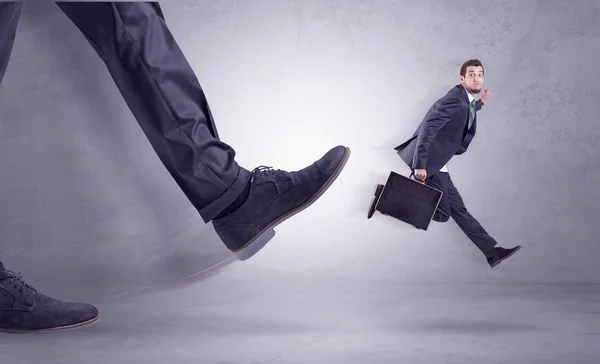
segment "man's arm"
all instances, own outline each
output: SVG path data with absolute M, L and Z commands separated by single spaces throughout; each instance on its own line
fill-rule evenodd
M 480 99 L 475 102 L 475 110 L 478 111 L 481 109 L 484 104 L 481 99 Z
M 426 169 L 428 154 L 428 150 L 433 140 L 441 129 L 451 120 L 453 114 L 460 106 L 459 100 L 452 98 L 449 98 L 441 101 L 433 109 L 431 113 L 425 121 L 417 139 L 417 143 L 416 154 L 413 163 L 413 169 Z
M 476 111 L 479 111 L 482 107 L 486 103 L 488 98 L 490 94 L 490 92 L 489 88 L 486 88 L 481 91 L 481 97 L 480 99 L 476 101 Z

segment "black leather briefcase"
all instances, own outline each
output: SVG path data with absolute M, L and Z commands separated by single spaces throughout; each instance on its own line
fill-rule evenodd
M 395 218 L 411 225 L 419 229 L 427 230 L 437 208 L 442 196 L 442 191 L 431 187 L 419 181 L 406 177 L 394 172 L 391 172 L 385 185 L 377 184 L 375 191 L 375 196 L 370 206 L 367 218 L 370 219 L 376 211 Z

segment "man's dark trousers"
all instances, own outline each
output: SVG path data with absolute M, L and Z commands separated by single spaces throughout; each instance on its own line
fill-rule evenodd
M 497 245 L 496 240 L 489 235 L 481 225 L 468 211 L 463 201 L 448 172 L 439 172 L 428 177 L 424 183 L 441 191 L 443 194 L 437 209 L 432 220 L 439 222 L 447 222 L 451 216 L 460 228 L 485 256 Z
M 250 172 L 238 165 L 235 160 L 235 150 L 220 140 L 206 98 L 198 80 L 168 28 L 158 3 L 140 2 L 55 2 L 58 6 L 80 31 L 102 59 L 123 97 L 158 156 L 205 222 L 209 222 L 230 205 L 240 196 L 250 181 Z M 0 85 L 8 65 L 23 4 L 22 2 L 0 2 Z

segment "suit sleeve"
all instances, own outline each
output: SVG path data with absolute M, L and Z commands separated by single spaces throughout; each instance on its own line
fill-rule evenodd
M 428 158 L 428 151 L 432 142 L 440 130 L 451 120 L 453 115 L 460 107 L 459 101 L 453 98 L 439 101 L 430 114 L 424 121 L 421 130 L 418 134 L 416 151 L 413 163 L 413 169 L 426 169 Z
M 480 99 L 475 102 L 475 107 L 476 111 L 479 111 L 482 107 L 484 104 Z

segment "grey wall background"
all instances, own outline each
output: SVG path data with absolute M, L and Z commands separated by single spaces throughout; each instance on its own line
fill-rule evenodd
M 306 1 L 183 1 L 163 3 L 165 16 L 208 96 L 222 138 L 236 149 L 240 163 L 250 169 L 262 163 L 291 171 L 311 163 L 333 145 L 346 143 L 354 151 L 347 168 L 330 191 L 313 207 L 278 228 L 276 240 L 252 260 L 239 264 L 281 276 L 313 276 L 317 279 L 387 280 L 391 282 L 534 282 L 597 281 L 599 201 L 598 95 L 599 1 Z M 97 55 L 70 21 L 53 4 L 37 2 L 25 5 L 9 70 L 0 89 L 0 260 L 49 293 L 59 293 L 66 299 L 108 295 L 143 285 L 174 280 L 203 269 L 229 256 L 209 224 L 205 226 L 158 160 Z M 497 269 L 489 270 L 483 258 L 452 221 L 423 232 L 383 216 L 365 219 L 375 183 L 384 182 L 390 170 L 407 173 L 392 148 L 410 136 L 430 104 L 458 82 L 460 64 L 473 56 L 482 60 L 486 69 L 485 85 L 492 90 L 491 99 L 479 115 L 478 133 L 468 153 L 451 161 L 450 171 L 470 210 L 503 246 L 523 245 L 523 251 Z

